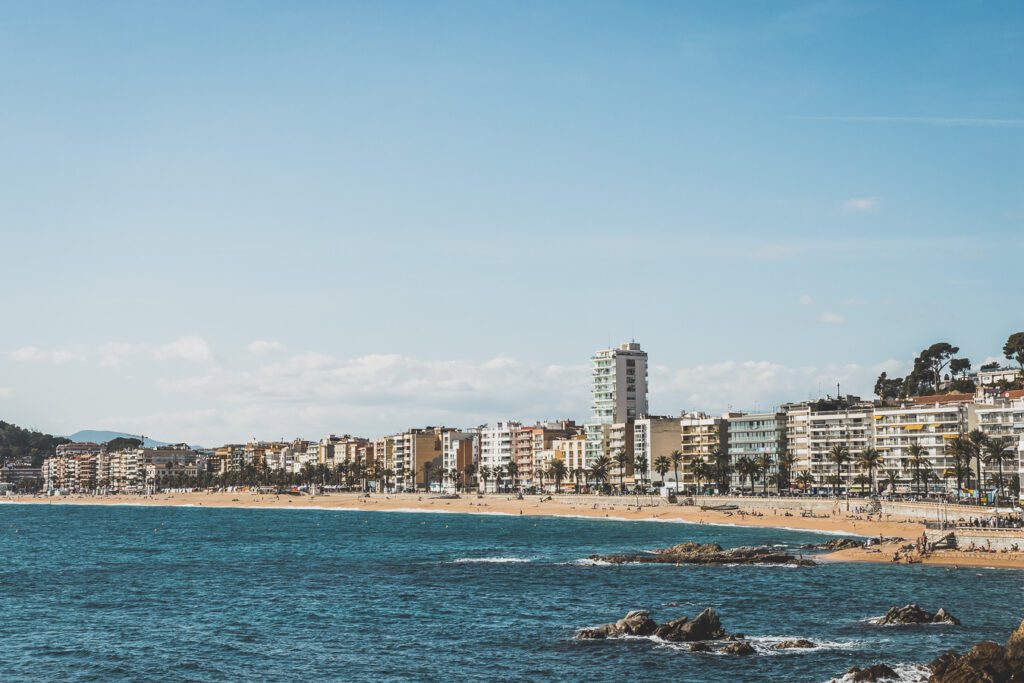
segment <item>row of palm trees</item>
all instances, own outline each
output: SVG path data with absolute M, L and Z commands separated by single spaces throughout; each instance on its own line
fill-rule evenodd
M 998 487 L 998 498 L 1002 499 L 1007 478 L 1003 476 L 1003 464 L 1016 458 L 1011 439 L 1004 437 L 991 437 L 976 429 L 967 434 L 955 437 L 946 444 L 946 452 L 952 456 L 953 465 L 940 476 L 933 470 L 927 449 L 916 442 L 908 446 L 906 452 L 906 463 L 912 471 L 913 490 L 919 494 L 927 492 L 931 481 L 940 481 L 944 478 L 955 479 L 957 491 L 972 485 L 972 460 L 976 467 L 976 477 L 974 481 L 980 489 L 983 482 L 981 468 L 983 464 L 996 467 L 998 473 L 989 480 Z M 873 447 L 864 448 L 854 459 L 845 444 L 834 444 L 828 453 L 828 461 L 836 467 L 829 480 L 836 494 L 841 483 L 843 466 L 849 463 L 863 470 L 852 482 L 847 481 L 847 491 L 852 490 L 850 484 L 854 483 L 874 491 L 879 490 L 875 476 L 882 462 L 881 454 Z M 887 470 L 883 473 L 890 489 L 894 490 L 900 478 L 898 470 Z M 807 471 L 796 478 L 809 486 L 813 481 L 813 476 Z M 852 473 L 852 467 L 847 470 L 847 480 Z

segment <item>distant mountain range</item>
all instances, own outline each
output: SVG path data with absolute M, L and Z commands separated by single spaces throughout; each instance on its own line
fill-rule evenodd
M 82 430 L 68 436 L 67 438 L 74 442 L 92 442 L 100 444 L 104 444 L 116 438 L 131 438 L 140 439 L 144 437 L 138 435 L 114 431 L 94 430 Z M 145 437 L 144 442 L 144 447 L 156 447 L 169 445 L 169 442 L 160 441 Z

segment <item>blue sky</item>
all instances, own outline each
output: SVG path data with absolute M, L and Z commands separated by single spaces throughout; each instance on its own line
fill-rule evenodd
M 84 428 L 120 429 L 204 442 L 351 431 L 371 435 L 423 423 L 472 424 L 498 418 L 586 417 L 588 355 L 597 348 L 635 337 L 651 352 L 652 408 L 659 412 L 763 407 L 842 387 L 867 394 L 880 368 L 901 372 L 916 351 L 936 340 L 951 340 L 976 362 L 998 354 L 1007 334 L 1024 328 L 1020 307 L 1024 222 L 1024 8 L 1013 2 L 906 3 L 862 2 L 640 3 L 631 2 L 275 3 L 205 2 L 6 3 L 0 21 L 0 203 L 2 338 L 0 353 L 0 418 L 58 433 Z

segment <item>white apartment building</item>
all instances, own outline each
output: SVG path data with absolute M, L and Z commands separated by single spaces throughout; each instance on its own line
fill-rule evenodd
M 466 486 L 470 484 L 464 480 L 466 465 L 479 462 L 480 458 L 480 436 L 477 432 L 448 429 L 443 431 L 441 436 L 442 466 L 445 472 L 444 483 L 446 491 L 454 491 L 457 483 L 461 479 Z
M 591 357 L 592 371 L 592 417 L 584 427 L 588 440 L 587 454 L 588 466 L 602 455 L 611 456 L 606 425 L 627 423 L 648 412 L 647 354 L 636 341 L 621 344 L 616 348 L 599 350 Z
M 874 444 L 874 408 L 871 403 L 860 401 L 858 397 L 849 396 L 839 400 L 828 399 L 785 406 L 787 450 L 794 460 L 793 475 L 808 470 L 814 477 L 812 486 L 816 489 L 830 488 L 829 479 L 835 472 L 835 465 L 830 459 L 830 453 L 836 445 L 845 445 L 849 452 L 850 462 L 844 468 L 841 486 L 846 487 L 851 468 L 858 469 L 853 465 L 865 450 Z
M 496 472 L 500 468 L 501 474 L 500 481 L 493 475 L 489 478 L 486 485 L 488 491 L 495 491 L 510 484 L 507 468 L 512 459 L 512 437 L 513 431 L 521 426 L 518 422 L 503 421 L 497 422 L 493 425 L 485 425 L 478 428 L 480 448 L 480 455 L 479 466 L 488 468 L 492 473 Z
M 914 477 L 915 471 L 908 459 L 910 446 L 917 443 L 924 451 L 932 476 L 927 489 L 931 491 L 944 491 L 956 485 L 943 477 L 944 472 L 953 467 L 953 460 L 946 447 L 948 440 L 969 432 L 969 400 L 964 400 L 958 395 L 915 398 L 913 403 L 895 407 L 879 407 L 874 409 L 874 446 L 881 454 L 883 463 L 882 470 L 898 472 L 899 481 L 897 491 L 913 491 L 915 484 Z

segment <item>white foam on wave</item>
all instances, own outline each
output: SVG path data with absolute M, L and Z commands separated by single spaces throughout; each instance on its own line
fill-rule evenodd
M 930 680 L 931 673 L 925 666 L 914 664 L 907 664 L 903 663 L 890 665 L 898 677 L 879 680 L 894 681 L 900 683 L 925 683 Z M 847 673 L 839 677 L 830 679 L 824 683 L 851 683 L 854 679 L 852 674 Z
M 452 561 L 455 564 L 478 563 L 528 563 L 533 561 L 533 558 L 501 557 L 481 557 L 471 558 L 459 558 Z
M 826 650 L 858 650 L 864 645 L 863 641 L 853 640 L 845 641 L 819 640 L 806 638 L 816 645 L 810 648 L 796 648 L 776 649 L 777 645 L 783 642 L 802 639 L 795 636 L 748 636 L 747 639 L 759 654 L 766 655 L 779 655 L 811 653 Z

